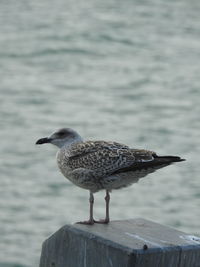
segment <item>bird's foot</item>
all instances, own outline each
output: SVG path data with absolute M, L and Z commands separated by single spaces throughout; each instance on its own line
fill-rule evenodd
M 76 224 L 80 224 L 89 225 L 93 225 L 94 224 L 94 220 L 89 220 L 87 221 L 82 221 L 76 222 Z
M 97 220 L 99 221 L 94 220 L 94 223 L 104 224 L 108 224 L 110 220 L 108 219 L 100 219 L 102 220 Z

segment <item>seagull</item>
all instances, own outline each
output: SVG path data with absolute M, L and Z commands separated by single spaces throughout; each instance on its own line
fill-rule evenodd
M 161 168 L 169 165 L 175 162 L 178 162 L 186 160 L 176 156 L 158 156 L 155 152 L 147 150 L 131 148 L 123 144 L 117 142 L 99 141 L 84 141 L 80 135 L 74 130 L 70 128 L 62 128 L 47 137 L 39 139 L 36 143 L 38 145 L 50 143 L 58 147 L 59 149 L 56 156 L 58 166 L 62 174 L 73 183 L 81 188 L 89 190 L 90 195 L 89 199 L 90 207 L 90 213 L 89 220 L 78 222 L 78 223 L 91 225 L 95 223 L 102 223 L 106 224 L 110 222 L 109 212 L 110 192 L 114 189 L 119 189 L 130 185 L 137 182 L 141 178 Z M 104 189 L 106 192 L 105 200 L 106 204 L 106 215 L 104 220 L 95 221 L 93 215 L 94 193 Z

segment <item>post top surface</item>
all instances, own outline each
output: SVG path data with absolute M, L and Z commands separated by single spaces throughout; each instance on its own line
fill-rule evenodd
M 68 225 L 64 226 L 64 229 L 71 229 L 80 233 L 86 235 L 90 238 L 101 238 L 106 242 L 110 242 L 116 245 L 125 247 L 130 250 L 153 249 L 168 249 L 176 247 L 185 247 L 185 248 L 193 246 L 200 248 L 200 238 L 195 236 L 190 235 L 185 233 L 166 226 L 161 225 L 157 223 L 143 219 L 139 218 L 137 219 L 133 219 L 121 221 L 113 221 L 108 224 L 104 224 L 84 225 L 80 224 Z

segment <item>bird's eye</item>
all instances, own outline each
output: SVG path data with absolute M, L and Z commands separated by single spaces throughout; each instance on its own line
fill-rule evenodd
M 59 132 L 57 133 L 59 137 L 61 137 L 65 135 L 65 132 Z

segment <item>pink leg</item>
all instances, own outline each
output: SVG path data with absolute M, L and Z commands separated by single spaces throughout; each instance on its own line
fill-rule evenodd
M 96 220 L 93 222 L 98 223 L 105 224 L 109 223 L 110 220 L 109 215 L 109 207 L 110 197 L 109 192 L 110 191 L 106 190 L 106 194 L 105 198 L 106 204 L 106 215 L 105 219 L 97 221 Z
M 81 224 L 92 225 L 94 224 L 93 214 L 93 210 L 94 198 L 93 194 L 90 190 L 90 196 L 89 200 L 90 206 L 90 217 L 88 221 L 83 221 L 77 222 L 77 224 Z

